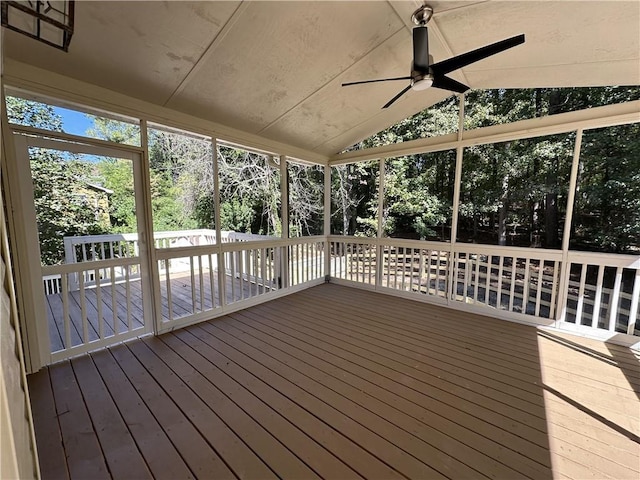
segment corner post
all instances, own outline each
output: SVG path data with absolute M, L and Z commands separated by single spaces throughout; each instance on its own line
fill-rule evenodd
M 376 248 L 376 265 L 375 286 L 377 290 L 381 285 L 382 277 L 383 253 L 382 249 L 383 249 L 382 241 L 384 230 L 383 212 L 384 208 L 385 180 L 385 168 L 386 158 L 379 158 L 379 179 L 378 200 L 377 225 Z
M 562 240 L 562 260 L 559 287 L 559 291 L 557 297 L 557 301 L 555 321 L 555 328 L 566 319 L 566 306 L 570 271 L 569 260 L 569 245 L 571 228 L 578 174 L 583 132 L 582 127 L 576 131 L 576 136 L 573 155 L 567 203 L 567 207 Z
M 465 97 L 462 93 L 459 98 L 459 116 L 456 155 L 453 203 L 452 208 L 452 216 L 451 235 L 449 252 L 448 267 L 447 288 L 448 294 L 446 299 L 448 304 L 455 300 L 456 292 L 455 263 L 457 262 L 456 255 L 456 243 L 460 201 L 461 181 L 464 148 L 462 144 L 464 130 L 465 108 Z
M 324 248 L 324 273 L 327 280 L 331 277 L 331 244 L 329 240 L 331 224 L 331 165 L 327 162 L 324 166 L 324 194 L 323 217 L 323 231 L 325 247 Z

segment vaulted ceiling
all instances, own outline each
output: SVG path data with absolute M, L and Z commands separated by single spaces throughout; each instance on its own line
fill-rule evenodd
M 68 54 L 7 30 L 5 34 L 5 57 L 270 139 L 329 156 L 451 95 L 439 89 L 408 93 L 388 110 L 380 107 L 405 85 L 400 81 L 341 88 L 341 82 L 408 75 L 412 54 L 410 16 L 421 1 L 329 2 L 210 2 L 80 1 L 76 3 L 75 31 Z M 499 88 L 625 85 L 640 85 L 640 2 L 636 1 L 431 1 L 435 14 L 429 25 L 430 50 L 435 62 L 520 33 L 527 35 L 525 44 L 455 72 L 451 76 L 477 89 Z

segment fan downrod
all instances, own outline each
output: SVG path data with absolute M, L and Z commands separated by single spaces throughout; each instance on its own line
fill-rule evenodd
M 425 26 L 429 22 L 432 17 L 433 13 L 433 8 L 426 4 L 424 4 L 413 12 L 411 19 L 416 26 Z

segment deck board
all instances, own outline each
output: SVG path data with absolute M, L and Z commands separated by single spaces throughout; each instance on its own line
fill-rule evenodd
M 380 294 L 328 284 L 323 285 L 164 335 L 136 340 L 50 367 L 29 377 L 35 421 L 44 478 L 125 477 L 125 465 L 156 478 L 553 478 L 638 478 L 640 474 L 640 364 L 636 353 L 621 347 Z
M 157 478 L 177 478 L 184 479 L 195 478 L 169 438 L 128 379 L 109 351 L 103 350 L 92 355 L 100 376 L 104 382 L 111 396 L 148 466 L 153 476 Z

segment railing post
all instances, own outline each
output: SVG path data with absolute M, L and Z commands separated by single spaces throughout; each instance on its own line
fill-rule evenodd
M 559 286 L 559 292 L 556 298 L 558 303 L 555 310 L 556 314 L 555 319 L 555 327 L 558 327 L 561 322 L 565 320 L 566 316 L 566 306 L 569 284 L 570 269 L 569 260 L 569 244 L 572 219 L 578 175 L 583 129 L 578 129 L 576 133 L 568 194 L 566 216 L 563 232 L 562 247 L 562 255 L 561 272 Z

